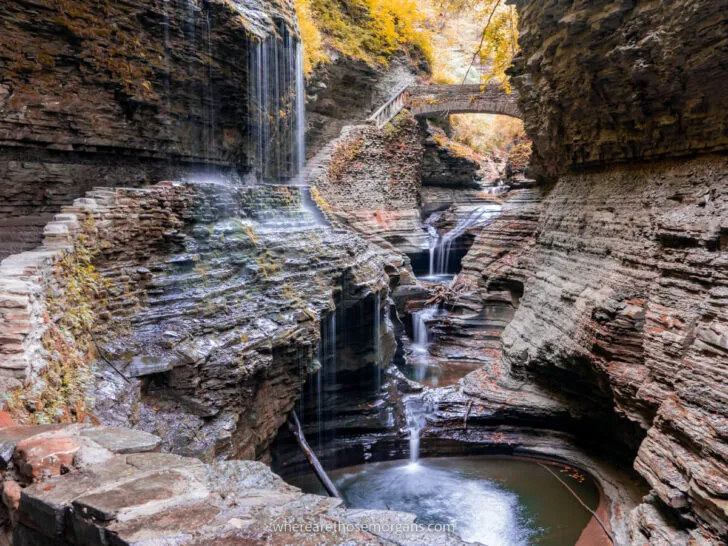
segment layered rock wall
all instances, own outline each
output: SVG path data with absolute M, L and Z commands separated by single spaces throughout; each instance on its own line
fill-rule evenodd
M 294 67 L 297 47 L 295 13 L 289 0 L 238 3 L 216 0 L 93 2 L 36 0 L 12 1 L 0 5 L 0 179 L 0 229 L 8 235 L 0 246 L 0 256 L 31 248 L 40 242 L 40 227 L 58 210 L 97 185 L 142 185 L 186 175 L 223 171 L 242 175 L 252 170 L 261 170 L 251 158 L 256 151 L 258 109 L 274 112 L 275 124 L 266 135 L 282 147 L 280 163 L 296 163 L 292 157 L 289 117 L 278 119 L 279 110 L 286 110 L 295 87 L 288 72 Z M 278 88 L 257 83 L 259 69 L 282 82 Z M 255 87 L 271 90 L 263 98 Z
M 225 456 L 261 458 L 298 398 L 309 373 L 316 371 L 320 322 L 336 308 L 341 312 L 378 293 L 384 314 L 390 282 L 396 282 L 404 261 L 347 232 L 331 228 L 302 206 L 303 190 L 293 186 L 240 187 L 162 183 L 145 189 L 98 189 L 62 214 L 47 229 L 47 248 L 3 261 L 3 271 L 14 265 L 21 276 L 2 284 L 2 302 L 18 303 L 13 310 L 28 326 L 15 336 L 14 323 L 2 321 L 1 335 L 17 337 L 17 349 L 0 359 L 9 379 L 25 381 L 27 387 L 13 396 L 14 401 L 28 400 L 12 407 L 23 420 L 62 419 L 67 409 L 54 407 L 49 394 L 56 391 L 54 362 L 73 366 L 56 350 L 57 342 L 90 350 L 96 374 L 87 380 L 94 403 L 86 409 L 105 423 L 139 427 L 164 434 L 166 449 L 207 458 Z M 94 269 L 100 276 L 90 306 L 92 339 L 66 319 L 85 317 L 69 309 L 68 283 L 56 278 L 61 258 L 80 251 L 92 253 Z M 81 418 L 80 409 L 67 400 L 71 417 Z M 18 293 L 27 287 L 33 288 L 30 294 Z M 60 319 L 66 328 L 54 327 Z M 52 246 L 66 248 L 60 254 Z
M 652 488 L 653 494 L 631 514 L 630 541 L 634 544 L 720 544 L 728 537 L 726 498 L 728 483 L 725 426 L 728 410 L 723 378 L 728 362 L 726 299 L 728 252 L 728 161 L 725 154 L 728 119 L 724 87 L 728 79 L 725 53 L 728 11 L 724 2 L 548 2 L 518 2 L 523 53 L 514 70 L 527 126 L 542 173 L 558 178 L 543 203 L 532 249 L 513 271 L 526 285 L 517 313 L 503 335 L 503 372 L 521 384 L 534 384 L 565 406 L 572 417 L 603 423 L 600 437 L 585 431 L 585 438 L 634 458 L 634 466 Z
M 406 252 L 416 251 L 425 244 L 425 232 L 422 228 L 419 211 L 423 155 L 423 129 L 408 112 L 404 112 L 382 128 L 371 125 L 357 125 L 344 128 L 340 136 L 323 149 L 309 165 L 308 182 L 315 186 L 323 206 L 339 219 L 374 241 L 395 247 Z
M 546 174 L 554 175 L 570 165 L 592 165 L 722 150 L 728 146 L 728 98 L 724 92 L 728 49 L 728 4 L 723 0 L 678 1 L 666 2 L 644 0 L 539 2 L 518 0 L 521 54 L 515 68 L 515 84 L 521 95 L 520 105 L 529 135 L 534 141 L 536 153 Z

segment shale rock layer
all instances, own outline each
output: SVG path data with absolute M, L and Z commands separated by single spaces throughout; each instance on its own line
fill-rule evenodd
M 520 105 L 538 157 L 549 175 L 561 172 L 570 165 L 598 164 L 725 149 L 728 144 L 728 96 L 725 92 L 728 51 L 728 4 L 725 0 L 675 1 L 671 2 L 622 0 L 543 2 L 519 0 L 521 58 L 516 65 L 516 85 L 521 95 Z

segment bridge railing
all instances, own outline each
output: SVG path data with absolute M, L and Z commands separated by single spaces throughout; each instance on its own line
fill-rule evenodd
M 367 121 L 375 125 L 380 128 L 390 121 L 406 107 L 409 101 L 410 95 L 409 90 L 409 86 L 405 86 L 396 93 L 381 107 L 377 111 L 373 113 Z
M 380 128 L 390 121 L 405 108 L 410 108 L 415 116 L 428 117 L 433 117 L 449 113 L 484 113 L 499 114 L 519 118 L 523 117 L 518 105 L 518 95 L 515 90 L 506 94 L 499 83 L 492 82 L 484 87 L 478 84 L 468 85 L 415 85 L 405 86 L 396 93 L 368 119 L 368 123 L 374 124 Z

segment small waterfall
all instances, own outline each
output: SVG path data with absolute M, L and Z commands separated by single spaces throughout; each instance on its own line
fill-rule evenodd
M 374 325 L 373 336 L 375 355 L 376 388 L 379 390 L 382 384 L 381 353 L 381 308 L 380 310 L 381 298 L 379 292 L 376 292 L 374 300 L 374 307 L 373 311 Z
M 421 434 L 428 422 L 428 416 L 433 411 L 431 405 L 427 402 L 421 399 L 411 399 L 406 401 L 405 406 L 406 421 L 409 434 L 409 457 L 411 469 L 417 465 L 420 455 L 420 440 Z
M 418 352 L 427 352 L 429 343 L 429 339 L 427 327 L 427 322 L 436 316 L 438 312 L 438 306 L 434 305 L 425 307 L 425 308 L 412 314 L 413 326 L 413 343 L 412 348 Z
M 297 170 L 298 174 L 302 173 L 305 167 L 306 159 L 306 153 L 305 134 L 306 130 L 305 121 L 305 107 L 306 103 L 305 84 L 305 80 L 303 66 L 303 48 L 300 41 L 295 41 L 296 53 L 296 64 L 295 68 L 296 82 L 296 93 L 295 97 L 296 101 L 296 140 L 297 162 Z
M 433 225 L 429 224 L 427 227 L 429 238 L 429 277 L 433 277 L 435 275 L 434 266 L 435 253 L 439 240 L 439 236 L 436 229 Z
M 325 320 L 321 323 L 321 338 L 319 348 L 321 367 L 316 377 L 316 402 L 317 424 L 318 452 L 322 450 L 324 443 L 324 421 L 327 416 L 325 395 L 329 388 L 336 381 L 336 312 L 332 311 Z
M 444 275 L 449 272 L 452 248 L 457 239 L 474 227 L 483 223 L 499 212 L 503 208 L 499 205 L 486 205 L 475 208 L 467 217 L 460 219 L 452 229 L 440 237 L 434 225 L 440 218 L 441 213 L 437 212 L 430 216 L 425 223 L 429 238 L 430 265 L 429 276 Z

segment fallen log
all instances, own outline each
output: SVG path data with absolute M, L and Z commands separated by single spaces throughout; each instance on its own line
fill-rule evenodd
M 538 462 L 537 464 L 546 470 L 556 478 L 576 499 L 592 516 L 600 526 L 612 544 L 615 544 L 615 540 L 613 535 L 595 511 L 591 509 L 567 483 L 563 480 L 552 470 L 545 464 Z
M 295 410 L 290 413 L 288 421 L 288 425 L 291 432 L 296 439 L 299 446 L 307 458 L 314 472 L 321 483 L 331 497 L 335 497 L 343 501 L 344 500 L 340 493 L 323 468 L 315 454 L 307 442 L 304 435 L 302 427 L 295 411 Z

